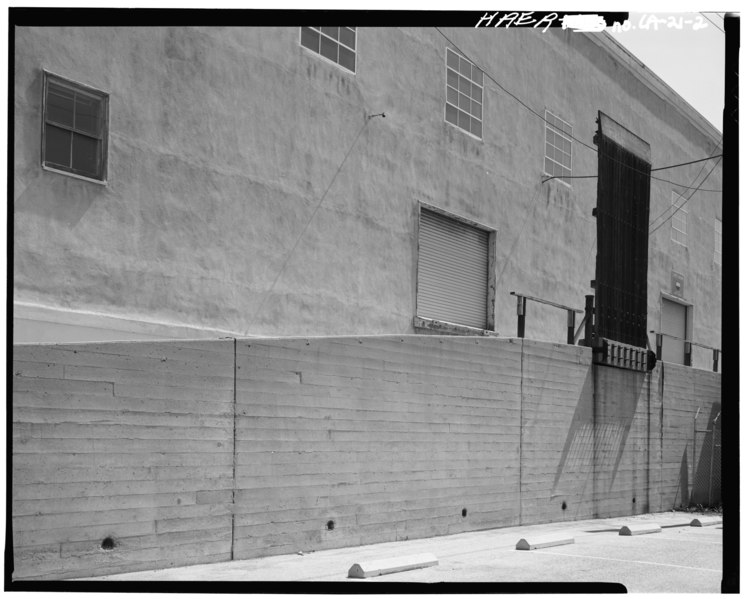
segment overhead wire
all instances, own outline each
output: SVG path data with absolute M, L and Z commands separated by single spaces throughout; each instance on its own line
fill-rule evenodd
M 683 163 L 650 169 L 653 171 L 669 169 L 696 163 L 708 161 L 722 156 L 722 154 L 718 154 L 712 156 Z M 542 184 L 552 179 L 558 178 L 562 179 L 569 178 L 574 179 L 597 178 L 598 175 L 554 175 L 542 180 Z M 656 180 L 674 185 L 686 189 L 693 189 L 694 185 L 685 185 L 674 181 L 650 175 L 650 178 Z M 701 191 L 717 193 L 721 193 L 723 190 L 711 189 L 697 189 Z M 631 170 L 645 174 L 645 172 L 626 165 Z M 694 179 L 694 181 L 700 176 L 700 172 Z
M 663 167 L 659 167 L 651 169 L 651 171 L 665 170 L 667 169 L 674 168 L 687 165 L 710 160 L 714 158 L 722 157 L 722 153 L 708 157 L 699 159 L 677 164 L 667 166 Z M 715 150 L 716 152 L 716 148 L 720 144 L 718 142 Z
M 373 116 L 384 116 L 384 112 L 379 115 L 371 115 L 366 117 L 363 125 L 357 133 L 353 141 L 335 172 L 332 178 L 310 216 L 304 225 L 276 275 L 269 289 L 265 292 L 261 302 L 250 320 L 248 330 L 249 330 L 260 313 L 265 303 L 288 264 L 298 245 L 325 199 L 328 193 L 352 151 L 362 133 Z
M 660 214 L 653 218 L 650 223 L 650 228 L 654 227 L 657 220 L 663 217 L 667 211 L 672 209 L 672 205 L 663 210 Z M 701 168 L 691 182 L 691 186 L 687 189 L 694 189 L 694 185 L 697 179 L 700 177 L 704 170 L 706 164 L 702 164 Z M 705 179 L 695 187 L 695 191 L 691 194 L 691 196 L 697 191 L 709 191 L 707 190 L 701 189 L 701 186 L 705 180 Z M 713 154 L 712 157 L 716 157 L 720 160 L 715 165 L 712 170 L 717 166 L 722 157 L 722 154 Z M 718 141 L 713 151 L 716 152 L 720 145 Z
M 723 29 L 722 29 L 704 13 L 702 12 L 698 13 L 700 14 L 708 21 L 717 29 L 723 33 L 725 33 Z
M 498 87 L 536 117 L 548 124 L 548 122 L 543 115 L 536 111 L 514 94 L 507 89 L 492 76 L 488 71 L 484 69 L 466 53 L 454 42 L 438 27 L 433 28 L 465 58 L 481 70 L 484 75 Z M 652 169 L 654 171 L 667 169 L 712 159 L 712 157 L 708 157 L 684 163 Z M 583 146 L 597 153 L 597 148 L 594 147 L 568 133 L 564 132 L 562 134 L 569 137 Z M 652 176 L 651 178 L 657 180 L 691 190 L 692 186 L 687 186 L 674 181 Z M 582 176 L 552 176 L 542 181 L 542 183 L 554 178 L 592 178 L 598 175 L 584 175 Z M 703 191 L 719 193 L 722 190 L 699 189 Z
M 700 187 L 712 173 L 716 168 L 721 160 L 721 156 L 717 162 L 702 180 L 698 187 L 690 194 L 690 196 L 677 206 L 673 212 L 661 222 L 653 229 L 649 232 L 649 236 L 656 231 L 669 220 L 693 197 Z
M 502 90 L 530 112 L 546 123 L 548 123 L 544 116 L 533 109 L 514 94 L 507 89 L 495 79 L 485 70 L 469 57 L 465 52 L 437 27 L 433 28 L 464 57 L 479 68 L 489 80 L 490 80 Z M 577 142 L 595 152 L 597 152 L 596 148 L 590 145 L 568 133 L 563 133 Z

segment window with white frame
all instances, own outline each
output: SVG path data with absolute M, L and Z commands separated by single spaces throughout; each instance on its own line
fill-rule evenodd
M 715 217 L 714 226 L 714 259 L 715 263 L 721 265 L 722 261 L 722 221 L 718 218 Z
M 300 40 L 301 45 L 354 73 L 356 69 L 356 28 L 352 27 L 301 27 Z
M 106 179 L 107 125 L 108 115 L 108 94 L 44 72 L 42 151 L 42 165 L 47 168 L 102 181 Z
M 483 72 L 472 63 L 447 47 L 446 52 L 446 89 L 445 120 L 477 137 L 482 139 L 483 105 Z
M 568 184 L 570 180 L 563 178 L 571 175 L 572 165 L 572 127 L 565 121 L 546 110 L 545 115 L 546 126 L 545 131 L 545 163 L 544 168 L 547 175 L 556 177 Z
M 672 205 L 673 213 L 671 219 L 672 228 L 671 231 L 671 239 L 674 241 L 683 245 L 687 245 L 687 210 L 685 206 L 686 198 L 672 191 Z

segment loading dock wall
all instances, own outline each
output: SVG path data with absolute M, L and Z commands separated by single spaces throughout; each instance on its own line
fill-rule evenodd
M 233 457 L 233 341 L 208 342 L 126 343 L 14 346 L 12 493 L 14 578 L 68 578 L 229 560 L 231 544 L 231 504 Z M 115 546 L 111 549 L 101 548 L 108 537 Z
M 593 366 L 587 348 L 517 339 L 473 337 L 387 336 L 292 339 L 285 338 L 182 342 L 14 346 L 13 449 L 13 504 L 14 578 L 71 578 L 430 536 L 511 525 L 639 513 L 680 505 L 693 479 L 692 419 L 699 406 L 709 425 L 719 408 L 719 374 L 660 363 L 652 375 Z M 101 548 L 108 537 L 115 543 L 112 549 Z

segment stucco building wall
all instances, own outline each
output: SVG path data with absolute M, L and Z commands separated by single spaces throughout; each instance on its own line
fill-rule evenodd
M 84 326 L 98 330 L 97 338 L 168 336 L 272 335 L 411 334 L 416 310 L 418 207 L 421 201 L 496 229 L 495 330 L 513 336 L 516 325 L 514 290 L 582 309 L 595 273 L 595 179 L 543 181 L 545 124 L 486 78 L 482 141 L 444 122 L 446 40 L 436 29 L 360 28 L 357 33 L 357 70 L 355 75 L 302 48 L 298 28 L 165 27 L 49 28 L 16 28 L 14 197 L 16 341 L 39 341 L 40 321 L 57 341 L 90 339 Z M 542 115 L 545 107 L 573 125 L 573 135 L 591 147 L 599 109 L 650 143 L 653 168 L 715 155 L 720 134 L 608 36 L 560 31 L 443 29 L 443 33 L 510 91 Z M 720 347 L 721 267 L 714 263 L 714 216 L 721 217 L 721 195 L 700 190 L 688 204 L 688 246 L 670 241 L 670 221 L 650 236 L 648 329 L 659 329 L 661 292 L 671 293 L 672 270 L 685 276 L 684 300 L 692 305 L 693 340 Z M 108 182 L 102 185 L 43 170 L 40 165 L 42 68 L 110 93 Z M 526 337 L 558 341 L 566 337 L 564 312 L 529 303 Z M 575 141 L 572 150 L 572 175 L 596 175 L 596 152 Z M 670 207 L 672 185 L 653 180 L 650 213 L 652 220 Z M 690 186 L 701 164 L 656 173 Z M 722 189 L 720 167 L 705 182 L 704 189 Z M 709 367 L 710 352 L 694 356 L 694 364 Z

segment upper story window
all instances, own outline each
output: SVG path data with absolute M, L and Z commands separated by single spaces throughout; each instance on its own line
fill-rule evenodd
M 545 173 L 550 176 L 554 176 L 569 184 L 569 180 L 563 178 L 571 175 L 572 163 L 572 126 L 547 110 L 545 114 L 546 127 L 545 132 Z
M 718 218 L 715 217 L 714 226 L 714 259 L 715 263 L 721 265 L 722 263 L 722 221 Z
M 301 36 L 300 41 L 301 45 L 354 73 L 356 68 L 356 28 L 350 27 L 301 27 Z
M 672 225 L 671 236 L 672 240 L 683 245 L 687 245 L 687 210 L 685 207 L 686 198 L 672 191 L 672 204 L 673 212 L 671 220 Z
M 108 110 L 108 94 L 58 77 L 45 71 L 44 81 L 42 163 L 44 167 L 92 179 L 104 181 L 106 177 L 107 130 Z
M 483 72 L 469 61 L 447 47 L 446 70 L 446 91 L 445 120 L 477 137 L 482 139 L 483 85 Z

